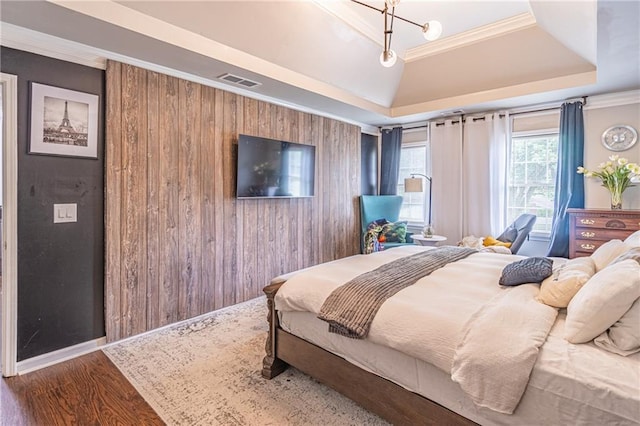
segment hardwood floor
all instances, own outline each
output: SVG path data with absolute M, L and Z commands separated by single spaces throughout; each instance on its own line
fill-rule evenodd
M 0 379 L 0 425 L 14 426 L 95 425 L 163 425 L 164 423 L 108 358 L 99 350 L 87 355 L 21 376 Z

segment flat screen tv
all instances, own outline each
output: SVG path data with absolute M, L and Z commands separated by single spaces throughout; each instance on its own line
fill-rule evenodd
M 295 143 L 239 134 L 238 144 L 237 179 L 237 198 L 251 198 L 310 197 L 314 196 L 315 154 L 315 146 Z

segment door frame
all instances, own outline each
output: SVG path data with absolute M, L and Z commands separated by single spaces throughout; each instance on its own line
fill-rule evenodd
M 2 184 L 3 188 L 2 197 L 2 282 L 1 359 L 2 375 L 6 377 L 17 375 L 17 166 L 17 132 L 18 122 L 17 117 L 18 77 L 10 74 L 0 73 L 0 87 L 3 91 L 2 96 L 3 131 L 2 148 Z

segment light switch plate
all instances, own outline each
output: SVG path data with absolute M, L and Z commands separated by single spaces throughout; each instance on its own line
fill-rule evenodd
M 53 215 L 54 213 L 53 222 L 56 223 L 64 223 L 77 222 L 77 203 L 71 203 L 69 204 L 54 204 Z

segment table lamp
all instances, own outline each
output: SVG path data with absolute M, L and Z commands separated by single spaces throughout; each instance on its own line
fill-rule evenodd
M 423 230 L 423 235 L 427 238 L 432 238 L 434 233 L 431 221 L 431 212 L 432 190 L 432 178 L 423 174 L 417 173 L 411 173 L 409 178 L 404 179 L 404 192 L 423 192 L 422 179 L 414 176 L 420 176 L 426 178 L 429 182 L 429 196 L 428 217 L 428 221 L 426 225 Z

